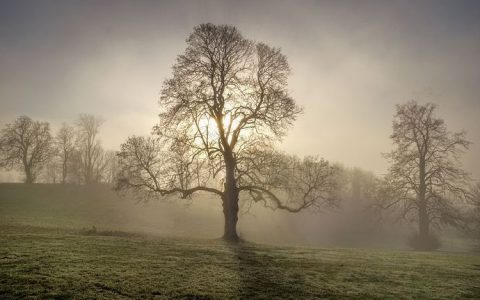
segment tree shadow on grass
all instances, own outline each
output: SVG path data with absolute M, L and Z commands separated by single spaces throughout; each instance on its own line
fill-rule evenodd
M 326 291 L 323 295 L 317 290 L 306 282 L 304 270 L 295 260 L 287 256 L 282 256 L 277 254 L 274 256 L 269 253 L 268 249 L 261 249 L 253 244 L 249 243 L 241 243 L 237 245 L 231 245 L 230 248 L 238 260 L 238 270 L 240 278 L 240 284 L 238 290 L 238 298 L 243 299 L 298 299 L 313 298 L 318 299 L 327 298 L 332 295 Z

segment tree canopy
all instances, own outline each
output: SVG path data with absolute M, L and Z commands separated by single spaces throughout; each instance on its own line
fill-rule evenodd
M 236 226 L 238 215 L 238 202 L 240 198 L 262 203 L 268 207 L 296 212 L 309 207 L 321 207 L 333 204 L 334 177 L 335 170 L 326 161 L 311 157 L 303 159 L 285 154 L 275 150 L 275 143 L 283 137 L 302 110 L 288 93 L 287 82 L 290 71 L 287 59 L 279 49 L 244 38 L 235 26 L 203 24 L 195 27 L 186 41 L 187 47 L 184 53 L 178 56 L 171 78 L 165 81 L 161 92 L 159 122 L 154 128 L 152 137 L 130 137 L 122 146 L 120 155 L 122 169 L 117 188 L 135 189 L 142 197 L 155 197 L 176 194 L 186 198 L 199 191 L 212 193 L 222 199 L 225 218 L 225 239 L 237 241 Z

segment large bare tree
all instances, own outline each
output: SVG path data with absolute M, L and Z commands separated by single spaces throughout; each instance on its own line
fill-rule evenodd
M 72 156 L 75 150 L 75 131 L 74 127 L 67 124 L 63 123 L 56 136 L 56 141 L 57 155 L 59 156 L 61 168 L 61 175 L 62 173 L 61 180 L 62 184 L 66 184 L 67 177 L 69 170 L 69 166 L 71 163 Z
M 200 24 L 187 39 L 187 47 L 183 55 L 179 55 L 173 69 L 173 76 L 164 83 L 159 102 L 161 107 L 160 122 L 154 129 L 154 137 L 131 137 L 123 145 L 120 153 L 121 175 L 118 182 L 118 188 L 135 189 L 137 195 L 154 197 L 178 194 L 182 197 L 188 197 L 197 192 L 211 193 L 221 199 L 225 218 L 224 239 L 231 241 L 238 241 L 236 229 L 240 198 L 261 203 L 268 207 L 296 212 L 309 207 L 320 207 L 332 205 L 335 182 L 334 169 L 325 161 L 310 157 L 302 159 L 284 154 L 274 150 L 274 143 L 282 137 L 301 111 L 287 91 L 287 81 L 290 71 L 287 59 L 278 48 L 273 48 L 263 43 L 255 43 L 243 37 L 236 27 L 225 25 Z
M 413 217 L 418 224 L 419 235 L 420 239 L 428 240 L 432 226 L 452 225 L 456 226 L 462 224 L 462 215 L 458 205 L 460 201 L 465 201 L 468 197 L 468 174 L 459 167 L 459 155 L 470 146 L 463 132 L 453 133 L 448 130 L 443 120 L 435 116 L 436 105 L 429 103 L 422 105 L 412 101 L 405 104 L 397 105 L 397 111 L 393 121 L 393 132 L 391 138 L 395 146 L 394 150 L 385 155 L 391 164 L 387 178 L 386 190 L 389 190 L 382 199 L 384 208 L 393 207 L 401 208 L 401 215 L 406 218 Z
M 0 134 L 0 143 L 1 165 L 7 169 L 18 168 L 22 168 L 25 174 L 25 183 L 29 184 L 34 183 L 40 171 L 50 158 L 52 154 L 52 138 L 50 132 L 50 128 L 47 122 L 34 121 L 30 118 L 26 116 L 19 116 L 13 123 L 7 124 Z

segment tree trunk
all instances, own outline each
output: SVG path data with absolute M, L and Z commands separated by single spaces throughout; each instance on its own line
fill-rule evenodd
M 425 203 L 422 203 L 419 208 L 419 235 L 421 239 L 426 240 L 427 240 L 430 234 L 429 229 L 429 220 L 427 212 Z
M 226 155 L 225 159 L 226 165 L 226 178 L 224 192 L 224 197 L 222 198 L 225 223 L 223 239 L 229 242 L 238 242 L 239 238 L 237 234 L 236 227 L 238 219 L 238 207 L 239 195 L 238 188 L 236 183 L 235 174 L 235 159 L 231 153 Z
M 238 242 L 239 240 L 236 229 L 238 218 L 238 195 L 237 199 L 233 199 L 225 197 L 223 201 L 223 209 L 225 222 L 224 227 L 224 232 L 223 239 L 229 242 Z
M 65 184 L 66 182 L 67 173 L 67 169 L 66 158 L 63 162 L 62 167 L 62 184 Z
M 26 174 L 25 183 L 28 184 L 33 184 L 34 180 L 33 176 L 32 175 L 31 170 L 29 168 L 25 168 L 25 176 Z
M 25 175 L 25 183 L 28 184 L 32 184 L 34 180 L 30 164 L 29 165 L 29 161 L 27 157 L 27 151 L 26 149 L 23 153 L 22 161 L 24 169 Z
M 420 160 L 419 185 L 419 193 L 417 198 L 418 204 L 419 228 L 419 235 L 421 239 L 426 241 L 430 235 L 429 230 L 429 218 L 427 209 L 426 192 L 425 168 L 425 159 L 421 158 Z

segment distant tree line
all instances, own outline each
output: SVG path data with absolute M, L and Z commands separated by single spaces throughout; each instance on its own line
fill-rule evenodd
M 460 156 L 470 145 L 463 132 L 453 133 L 448 131 L 443 119 L 436 117 L 436 105 L 429 103 L 422 105 L 412 101 L 397 106 L 397 112 L 394 117 L 392 138 L 394 149 L 384 155 L 391 164 L 386 176 L 379 176 L 358 168 L 348 168 L 338 164 L 318 164 L 318 173 L 310 169 L 304 174 L 317 176 L 330 168 L 332 174 L 325 173 L 329 182 L 323 180 L 317 188 L 326 187 L 331 195 L 335 195 L 329 206 L 349 209 L 355 216 L 350 223 L 349 233 L 364 238 L 381 229 L 381 223 L 387 219 L 391 222 L 404 221 L 418 225 L 418 231 L 410 240 L 411 246 L 417 249 L 432 249 L 439 246 L 436 234 L 441 229 L 448 226 L 460 229 L 480 239 L 480 183 L 475 185 L 467 172 L 461 169 L 459 162 Z M 98 137 L 103 120 L 93 115 L 82 114 L 71 124 L 63 123 L 56 133 L 52 135 L 49 122 L 34 121 L 26 116 L 20 116 L 0 130 L 0 166 L 6 170 L 17 170 L 23 172 L 25 184 L 38 182 L 86 184 L 101 183 L 119 184 L 126 171 L 142 176 L 141 169 L 147 166 L 153 169 L 168 166 L 167 157 L 162 157 L 159 141 L 153 138 L 133 137 L 123 144 L 120 152 L 104 150 Z M 281 164 L 292 159 L 277 154 L 273 158 L 269 156 L 258 156 L 256 164 L 261 163 L 264 168 L 274 168 L 273 174 L 281 174 L 291 166 Z M 289 181 L 297 187 L 306 180 L 302 171 L 296 175 L 289 173 L 285 176 L 285 184 Z M 298 170 L 302 170 L 301 164 L 312 167 L 317 165 L 316 161 L 307 160 L 302 162 L 296 161 Z M 240 206 L 248 209 L 254 202 L 242 200 Z M 136 195 L 144 198 L 144 193 Z M 296 211 L 285 206 L 286 210 Z
M 30 184 L 38 182 L 89 184 L 102 182 L 113 183 L 117 165 L 115 151 L 104 150 L 98 137 L 99 129 L 103 122 L 101 118 L 87 114 L 81 114 L 73 124 L 63 123 L 60 129 L 53 135 L 48 122 L 36 121 L 27 116 L 20 116 L 10 123 L 6 124 L 0 133 L 0 167 L 9 170 L 17 170 L 23 172 L 25 183 Z

